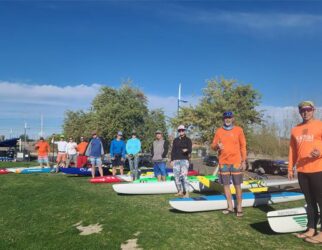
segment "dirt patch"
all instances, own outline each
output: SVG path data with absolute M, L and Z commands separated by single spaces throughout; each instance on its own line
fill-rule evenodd
M 127 242 L 121 244 L 121 250 L 143 250 L 142 248 L 138 247 L 137 241 L 139 240 L 136 238 L 133 239 L 130 239 L 126 241 Z M 138 232 L 134 234 L 135 237 L 139 236 L 140 232 Z
M 99 233 L 103 230 L 102 225 L 98 224 L 99 223 L 86 226 L 83 226 L 81 225 L 82 221 L 79 222 L 73 225 L 80 231 L 80 235 L 90 235 L 95 233 Z

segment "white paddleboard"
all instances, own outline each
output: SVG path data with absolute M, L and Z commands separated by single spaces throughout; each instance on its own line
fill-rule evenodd
M 170 206 L 175 209 L 186 212 L 197 212 L 217 210 L 227 209 L 227 203 L 225 195 L 211 195 L 209 196 L 203 196 L 192 198 L 179 198 L 173 199 L 169 201 Z M 304 199 L 304 195 L 302 193 L 294 192 L 287 192 L 265 193 L 254 193 L 248 192 L 242 194 L 242 207 L 249 207 L 263 205 L 279 203 L 299 200 Z M 236 197 L 237 196 L 233 195 L 233 205 L 236 206 Z
M 297 208 L 287 209 L 272 211 L 268 212 L 267 215 L 268 222 L 272 230 L 277 233 L 288 233 L 305 231 L 307 228 L 307 212 L 305 207 L 299 207 Z M 319 224 L 320 228 L 321 224 Z

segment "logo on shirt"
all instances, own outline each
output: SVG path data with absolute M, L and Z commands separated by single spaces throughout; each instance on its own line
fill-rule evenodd
M 313 142 L 314 139 L 314 135 L 312 134 L 308 135 L 310 134 L 305 134 L 297 136 L 296 137 L 297 143 L 308 142 Z

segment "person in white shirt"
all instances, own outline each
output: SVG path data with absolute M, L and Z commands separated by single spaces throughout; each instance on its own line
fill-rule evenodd
M 57 162 L 56 173 L 58 173 L 60 167 L 65 167 L 66 165 L 66 153 L 67 143 L 64 139 L 64 135 L 61 135 L 60 137 L 60 141 L 54 141 L 54 134 L 51 142 L 57 145 L 58 151 L 56 162 Z
M 69 142 L 67 144 L 66 148 L 67 158 L 66 163 L 66 167 L 70 167 L 70 163 L 73 162 L 75 167 L 77 166 L 77 143 L 73 141 L 73 138 L 69 138 Z

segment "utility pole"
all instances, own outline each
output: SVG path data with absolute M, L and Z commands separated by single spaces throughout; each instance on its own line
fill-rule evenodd
M 180 103 L 183 102 L 181 103 L 186 103 L 189 101 L 183 100 L 181 98 L 181 83 L 179 83 L 178 95 L 177 104 L 177 115 L 179 118 L 180 107 Z

